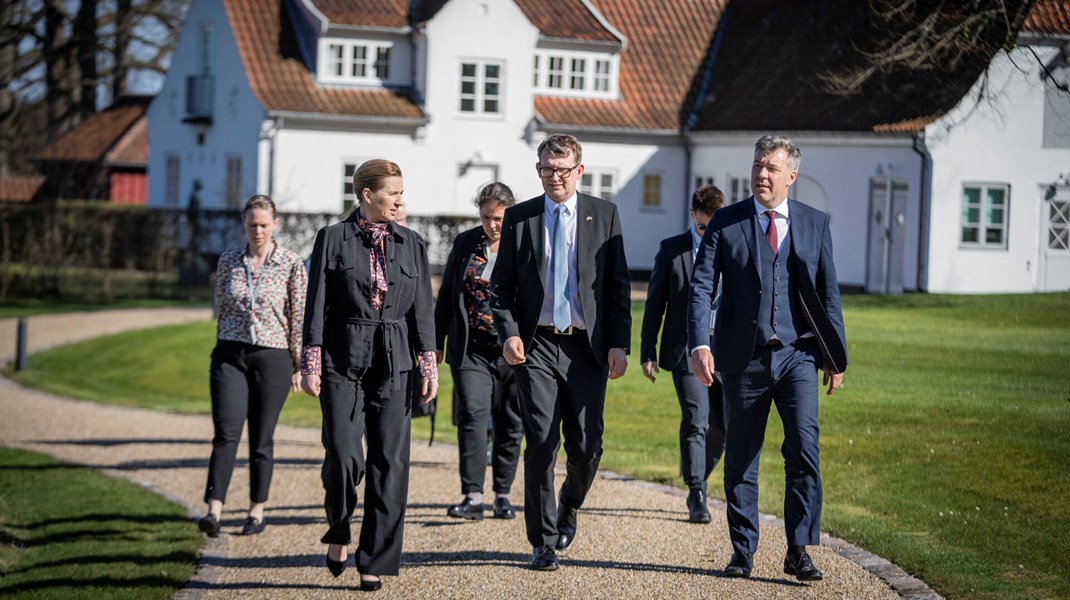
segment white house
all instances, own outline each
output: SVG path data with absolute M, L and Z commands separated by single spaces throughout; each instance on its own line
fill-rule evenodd
M 356 165 L 372 157 L 396 160 L 404 172 L 409 214 L 473 216 L 476 191 L 489 180 L 505 181 L 522 200 L 542 192 L 534 170 L 536 146 L 551 131 L 573 132 L 583 142 L 585 170 L 580 189 L 618 203 L 630 267 L 649 270 L 659 241 L 687 227 L 689 194 L 700 183 L 715 183 L 732 202 L 747 198 L 754 139 L 773 130 L 789 135 L 803 148 L 803 164 L 792 197 L 830 212 L 840 284 L 883 294 L 903 291 L 980 292 L 1070 289 L 1070 265 L 1066 261 L 1066 177 L 1070 156 L 1056 124 L 1069 113 L 1036 73 L 1008 78 L 1002 113 L 975 111 L 963 120 L 955 108 L 981 70 L 960 70 L 930 92 L 896 93 L 898 81 L 880 81 L 892 90 L 835 99 L 822 91 L 818 72 L 841 59 L 859 28 L 848 3 L 783 3 L 771 12 L 769 2 L 666 0 L 653 5 L 642 0 L 353 0 L 194 0 L 163 88 L 149 112 L 151 142 L 149 206 L 185 206 L 194 178 L 204 181 L 204 207 L 236 207 L 252 193 L 269 193 L 283 211 L 343 213 L 353 200 L 348 179 Z M 1043 19 L 1047 6 L 1061 0 L 1039 2 L 1020 42 L 1036 45 L 1050 68 L 1065 82 L 1065 51 L 1070 24 L 1062 13 Z M 1008 206 L 1001 215 L 995 203 L 1001 189 Z

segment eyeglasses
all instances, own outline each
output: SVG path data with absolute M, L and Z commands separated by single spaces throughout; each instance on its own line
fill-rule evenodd
M 579 167 L 579 163 L 571 168 L 560 168 L 556 169 L 549 167 L 539 167 L 537 170 L 540 177 L 546 179 L 551 178 L 555 173 L 562 179 L 566 179 L 570 177 L 573 171 Z
M 706 224 L 696 224 L 696 229 L 699 231 L 706 231 L 704 230 L 708 227 L 707 226 Z

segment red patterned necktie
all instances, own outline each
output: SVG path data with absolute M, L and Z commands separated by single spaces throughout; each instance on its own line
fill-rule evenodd
M 767 210 L 763 213 L 769 218 L 769 224 L 766 230 L 766 238 L 775 256 L 778 252 L 779 247 L 777 231 L 774 219 L 777 211 Z

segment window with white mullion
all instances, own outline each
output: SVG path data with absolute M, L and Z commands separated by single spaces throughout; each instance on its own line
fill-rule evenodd
M 615 193 L 615 172 L 595 167 L 593 168 L 586 168 L 579 182 L 578 188 L 580 192 L 609 201 L 613 200 Z
M 1009 186 L 1002 184 L 964 184 L 962 190 L 962 205 L 960 233 L 960 244 L 965 247 L 1007 248 L 1007 227 L 1009 208 Z
M 597 92 L 610 92 L 611 66 L 611 62 L 608 60 L 594 60 L 593 90 Z
M 559 89 L 563 87 L 564 77 L 564 58 L 559 56 L 550 56 L 548 59 L 548 73 L 546 81 L 547 87 L 553 89 Z
M 323 66 L 319 73 L 323 81 L 339 83 L 352 83 L 373 84 L 382 83 L 390 78 L 391 70 L 390 65 L 393 46 L 389 43 L 365 41 L 352 41 L 341 40 L 328 42 L 323 47 Z
M 473 61 L 461 63 L 460 76 L 459 110 L 464 113 L 485 114 L 498 114 L 501 110 L 500 100 L 501 90 L 502 66 L 497 63 Z
M 339 77 L 343 77 L 344 59 L 345 47 L 340 44 L 330 44 L 328 47 L 328 58 L 329 60 L 327 72 Z
M 573 90 L 585 90 L 586 68 L 586 60 L 581 58 L 571 58 L 570 65 L 569 88 Z
M 353 78 L 362 79 L 367 76 L 368 56 L 368 47 L 356 45 L 351 47 L 351 67 L 349 76 Z

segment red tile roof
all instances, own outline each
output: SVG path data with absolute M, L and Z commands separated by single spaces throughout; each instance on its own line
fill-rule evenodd
M 317 86 L 301 58 L 293 31 L 284 17 L 280 0 L 224 0 L 224 4 L 251 87 L 264 109 L 268 111 L 314 113 L 337 115 L 355 115 L 390 118 L 421 119 L 424 114 L 405 92 L 386 90 L 367 90 Z M 367 4 L 385 5 L 400 3 L 381 0 Z M 339 0 L 330 4 L 340 6 L 344 3 Z M 329 4 L 321 1 L 316 6 Z
M 619 43 L 619 39 L 599 21 L 595 15 L 584 5 L 582 0 L 557 0 L 552 3 L 541 0 L 515 0 L 518 6 L 544 37 Z M 409 22 L 409 0 L 311 0 L 315 7 L 333 24 L 368 27 L 405 28 Z M 414 20 L 418 22 L 429 20 L 446 4 L 448 0 L 431 0 L 418 3 Z
M 408 0 L 315 0 L 311 3 L 324 15 L 331 24 L 352 25 L 371 27 L 396 28 L 403 28 L 408 26 Z
M 146 117 L 137 120 L 115 144 L 105 157 L 105 162 L 112 165 L 135 166 L 147 166 L 149 154 L 148 121 Z
M 621 99 L 617 101 L 591 100 L 541 96 L 535 97 L 535 110 L 540 119 L 549 126 L 634 129 L 641 130 L 678 130 L 681 105 L 700 66 L 727 0 L 699 2 L 692 0 L 662 0 L 654 10 L 645 0 L 590 0 L 597 10 L 626 38 L 627 44 L 620 56 L 619 82 Z
M 31 200 L 45 181 L 45 176 L 8 176 L 6 177 L 0 177 L 0 202 L 25 202 Z
M 94 162 L 101 161 L 137 122 L 144 120 L 145 112 L 151 97 L 141 96 L 123 97 L 110 107 L 94 115 L 44 148 L 34 157 L 38 160 L 49 161 Z M 147 163 L 147 137 L 144 137 L 145 147 L 137 150 L 143 157 L 141 164 Z
M 1023 32 L 1043 34 L 1070 34 L 1070 0 L 1038 0 L 1034 5 L 1022 28 Z
M 602 24 L 598 19 L 584 4 L 581 0 L 557 0 L 551 3 L 544 0 L 516 0 L 517 5 L 533 25 L 538 28 L 543 37 L 552 38 L 604 42 L 619 44 L 621 40 Z

